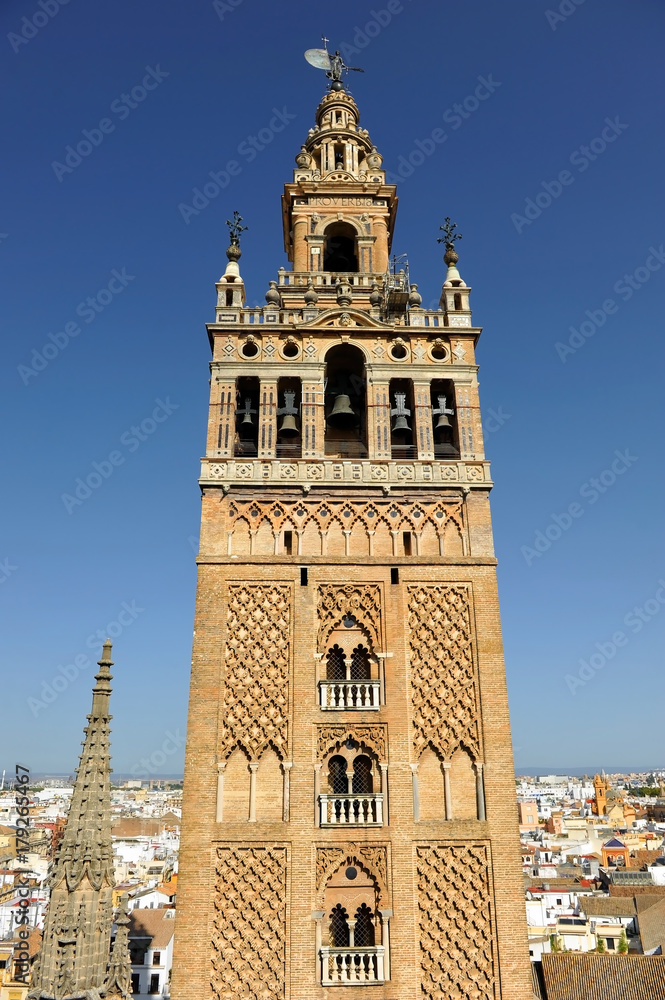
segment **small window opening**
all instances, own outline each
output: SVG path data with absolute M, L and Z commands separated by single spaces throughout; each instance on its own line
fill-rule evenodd
M 404 556 L 412 556 L 412 536 L 410 531 L 404 531 L 403 534 L 403 538 Z
M 340 794 L 344 795 L 348 793 L 347 762 L 343 757 L 337 755 L 330 759 L 329 768 L 329 786 L 333 794 Z
M 330 945 L 335 948 L 349 947 L 348 912 L 339 902 L 334 908 L 330 914 L 329 937 Z
M 226 306 L 229 307 L 233 305 L 233 291 L 230 289 L 225 290 Z
M 374 921 L 372 912 L 365 902 L 357 909 L 355 914 L 356 920 L 354 940 L 355 947 L 373 947 L 375 944 L 375 936 Z
M 243 357 L 248 358 L 252 358 L 257 356 L 259 352 L 258 346 L 254 342 L 250 341 L 246 341 L 241 348 L 241 353 Z
M 391 585 L 399 584 L 399 568 L 391 568 L 390 575 L 391 573 Z
M 308 569 L 305 567 L 300 567 L 300 586 L 308 586 Z
M 339 645 L 335 644 L 327 655 L 327 662 L 326 677 L 330 680 L 342 680 L 346 679 L 346 669 L 344 652 Z
M 293 554 L 292 552 L 293 544 L 293 533 L 289 530 L 284 530 L 284 553 L 289 556 Z

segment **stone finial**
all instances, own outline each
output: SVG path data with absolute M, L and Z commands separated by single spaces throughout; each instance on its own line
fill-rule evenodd
M 418 291 L 418 285 L 414 283 L 410 285 L 410 292 L 408 301 L 410 307 L 415 308 L 419 308 L 422 303 L 422 297 Z
M 230 244 L 226 251 L 226 255 L 228 259 L 229 263 L 226 268 L 225 275 L 230 275 L 234 277 L 239 277 L 239 271 L 238 262 L 242 254 L 240 246 L 240 239 L 242 232 L 248 230 L 247 226 L 242 225 L 242 218 L 238 212 L 234 211 L 232 220 L 227 219 L 226 224 L 229 230 Z
M 383 298 L 381 292 L 377 283 L 376 282 L 372 284 L 371 292 L 369 298 L 370 303 L 372 307 L 377 308 L 382 304 Z
M 248 230 L 247 226 L 242 225 L 243 219 L 237 211 L 234 211 L 232 220 L 226 220 L 226 224 L 229 230 L 231 245 L 239 247 L 239 244 L 241 233 Z
M 273 280 L 269 282 L 269 288 L 265 294 L 266 303 L 269 305 L 279 306 L 281 302 L 280 294 L 278 290 L 276 281 Z
M 318 294 L 316 291 L 312 280 L 310 279 L 308 283 L 307 289 L 304 295 L 304 299 L 305 303 L 309 306 L 315 305 L 318 301 Z
M 346 307 L 350 305 L 352 301 L 352 289 L 349 283 L 341 279 L 338 279 L 336 287 L 337 294 L 336 299 L 338 306 Z
M 439 227 L 443 234 L 436 242 L 445 243 L 446 251 L 443 258 L 448 268 L 444 286 L 459 286 L 463 285 L 462 279 L 456 266 L 459 259 L 457 252 L 455 250 L 455 242 L 462 239 L 462 234 L 456 232 L 458 224 L 451 222 L 450 217 L 446 217 L 444 221 L 444 225 Z

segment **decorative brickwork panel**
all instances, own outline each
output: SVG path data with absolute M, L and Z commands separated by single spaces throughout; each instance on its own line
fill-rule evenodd
M 348 739 L 352 739 L 365 749 L 372 751 L 380 761 L 385 761 L 387 757 L 387 739 L 386 726 L 382 724 L 372 725 L 327 725 L 317 726 L 317 744 L 316 751 L 318 760 L 323 760 L 329 752 L 338 747 Z
M 287 585 L 230 585 L 229 590 L 228 625 L 225 655 L 226 663 L 220 755 L 225 756 L 237 745 L 243 746 L 252 757 L 258 759 L 268 745 L 272 744 L 283 759 L 288 755 L 288 736 L 291 591 Z
M 411 700 L 414 751 L 417 758 L 429 743 L 448 761 L 459 746 L 464 746 L 475 760 L 480 758 L 477 697 L 473 661 L 468 587 L 461 585 L 433 585 L 429 586 L 409 586 L 408 616 L 411 656 Z
M 319 586 L 318 614 L 319 626 L 319 644 L 322 649 L 329 634 L 347 616 L 352 617 L 368 631 L 375 649 L 382 649 L 381 636 L 380 589 L 378 585 L 368 584 L 350 584 L 342 587 L 331 584 Z
M 321 893 L 325 888 L 326 882 L 342 865 L 356 865 L 364 869 L 369 875 L 375 879 L 380 900 L 384 906 L 389 897 L 388 886 L 388 872 L 387 849 L 384 845 L 372 846 L 350 842 L 328 847 L 320 847 L 316 849 L 316 884 L 317 892 Z
M 490 885 L 487 849 L 484 845 L 456 846 L 423 846 L 416 849 L 416 869 L 421 973 L 421 997 L 425 1000 L 439 1000 L 444 997 L 454 1000 L 495 1000 L 494 939 L 490 901 Z
M 278 846 L 230 847 L 217 848 L 215 906 L 211 983 L 216 1000 L 276 1000 L 285 996 L 286 940 L 286 891 L 287 861 L 286 848 Z

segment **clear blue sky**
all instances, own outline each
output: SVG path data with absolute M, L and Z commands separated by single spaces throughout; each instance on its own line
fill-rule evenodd
M 350 81 L 364 121 L 393 175 L 411 158 L 419 167 L 402 182 L 394 250 L 407 253 L 426 305 L 438 300 L 443 273 L 437 226 L 450 214 L 461 229 L 460 270 L 472 291 L 475 322 L 485 327 L 479 350 L 481 398 L 495 483 L 492 499 L 513 733 L 518 766 L 661 765 L 665 599 L 662 524 L 662 308 L 665 277 L 661 125 L 665 12 L 659 0 L 565 0 L 548 8 L 547 1 L 392 2 L 389 24 L 385 2 L 277 5 L 261 0 L 180 3 L 83 0 L 5 0 L 0 17 L 4 174 L 0 245 L 3 275 L 3 500 L 0 600 L 3 616 L 3 717 L 0 766 L 11 768 L 17 757 L 37 771 L 72 771 L 90 698 L 93 669 L 83 666 L 46 708 L 29 709 L 65 666 L 97 659 L 94 633 L 115 623 L 114 767 L 124 773 L 156 753 L 155 772 L 176 773 L 182 766 L 195 586 L 194 558 L 200 509 L 197 475 L 205 438 L 209 356 L 204 324 L 214 316 L 214 283 L 225 266 L 226 218 L 237 208 L 248 225 L 241 264 L 250 303 L 259 303 L 284 259 L 279 199 L 326 82 L 301 56 L 325 32 L 351 63 L 366 68 Z M 241 165 L 225 190 L 187 224 L 179 207 L 232 159 Z M 287 123 L 253 159 L 243 142 L 267 127 L 277 108 Z M 80 505 L 62 502 L 97 462 L 105 478 Z M 597 656 L 580 685 L 580 661 Z M 83 141 L 81 162 L 65 151 Z M 559 522 L 572 503 L 578 516 Z M 142 441 L 130 430 L 145 421 Z M 612 655 L 613 633 L 624 636 Z

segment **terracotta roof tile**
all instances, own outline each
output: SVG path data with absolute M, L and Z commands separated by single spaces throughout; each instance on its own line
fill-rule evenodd
M 622 1000 L 665 1000 L 665 955 L 621 955 L 564 953 L 543 955 L 542 966 L 547 1000 Z
M 166 948 L 174 935 L 175 921 L 175 910 L 164 907 L 159 908 L 134 908 L 129 915 L 130 919 L 129 939 L 151 937 L 151 948 Z
M 661 898 L 658 902 L 639 913 L 639 928 L 643 951 L 647 953 L 653 953 L 660 947 L 662 955 L 665 950 L 665 898 Z

